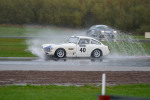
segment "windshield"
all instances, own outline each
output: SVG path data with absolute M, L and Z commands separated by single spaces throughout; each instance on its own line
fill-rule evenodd
M 68 42 L 71 43 L 77 43 L 79 39 L 78 37 L 72 37 L 70 38 L 69 38 Z
M 108 27 L 100 26 L 102 27 L 97 27 L 97 29 L 104 30 L 108 29 Z

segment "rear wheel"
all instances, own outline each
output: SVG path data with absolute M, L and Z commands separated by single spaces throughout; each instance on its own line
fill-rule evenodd
M 97 49 L 96 49 L 92 52 L 91 56 L 95 58 L 99 58 L 103 55 L 102 54 L 101 50 Z
M 66 55 L 66 51 L 63 49 L 57 49 L 55 53 L 55 57 L 60 58 L 64 58 Z

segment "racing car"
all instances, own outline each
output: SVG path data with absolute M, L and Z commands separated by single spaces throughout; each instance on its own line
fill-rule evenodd
M 111 28 L 106 25 L 94 25 L 92 26 L 91 26 L 89 30 L 86 31 L 87 36 L 93 37 L 101 41 L 109 41 L 116 40 L 116 37 L 117 31 Z
M 51 57 L 59 58 L 70 57 L 87 57 L 100 58 L 102 56 L 108 55 L 110 51 L 108 46 L 105 45 L 99 41 L 93 38 L 85 36 L 72 36 L 68 39 L 67 43 L 53 44 L 43 44 L 42 46 L 43 52 L 44 50 L 45 56 L 46 58 Z

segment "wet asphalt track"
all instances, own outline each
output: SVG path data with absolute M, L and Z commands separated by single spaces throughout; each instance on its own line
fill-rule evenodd
M 150 71 L 150 56 L 121 56 L 123 57 L 117 56 L 109 56 L 99 59 L 81 58 L 76 58 L 58 59 L 54 59 L 46 61 L 42 59 L 38 58 L 34 58 L 30 57 L 25 58 L 19 57 L 0 57 L 0 71 L 9 70 L 18 70 L 27 71 L 31 70 L 38 71 Z

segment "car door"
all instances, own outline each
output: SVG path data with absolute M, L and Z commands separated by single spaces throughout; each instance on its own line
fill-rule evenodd
M 89 46 L 90 48 L 89 42 L 90 44 L 90 39 L 87 39 L 81 38 L 78 43 L 77 46 L 76 50 L 77 56 L 78 57 L 88 57 L 89 56 L 89 52 L 88 54 L 89 50 Z

